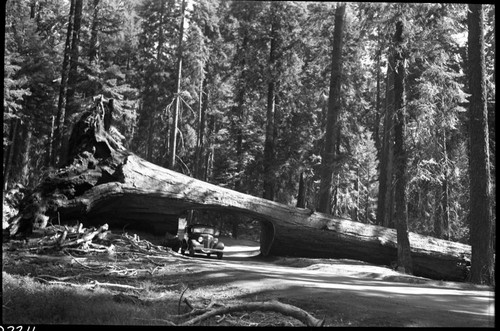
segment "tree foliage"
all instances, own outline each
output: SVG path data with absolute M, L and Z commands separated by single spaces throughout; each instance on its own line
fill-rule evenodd
M 324 146 L 326 129 L 336 4 L 328 2 L 188 1 L 183 39 L 181 91 L 176 95 L 176 84 L 181 0 L 94 0 L 83 2 L 77 61 L 73 66 L 75 108 L 66 119 L 69 129 L 94 95 L 116 99 L 114 125 L 130 150 L 161 166 L 166 166 L 171 148 L 169 142 L 176 96 L 180 98 L 175 170 L 204 180 L 261 197 L 268 182 L 272 184 L 272 200 L 295 205 L 302 175 L 306 209 L 315 209 L 319 202 L 321 165 L 325 148 L 332 147 L 336 154 L 329 196 L 332 214 L 369 223 L 377 223 L 377 201 L 385 158 L 383 151 L 384 131 L 392 127 L 385 122 L 392 85 L 391 41 L 397 18 L 405 24 L 406 74 L 405 90 L 406 108 L 404 144 L 407 150 L 406 184 L 408 229 L 419 233 L 467 243 L 469 239 L 470 196 L 468 187 L 469 171 L 468 97 L 470 92 L 467 80 L 467 8 L 464 4 L 424 3 L 349 3 L 346 7 L 338 124 L 334 146 Z M 47 169 L 53 148 L 70 1 L 38 0 L 7 1 L 5 21 L 3 150 L 4 154 L 4 189 L 21 182 L 32 187 Z M 495 12 L 493 6 L 484 6 L 485 73 L 489 124 L 494 123 L 495 59 Z M 489 125 L 491 173 L 495 168 L 495 127 Z M 268 114 L 271 82 L 273 101 L 272 117 Z M 492 176 L 493 193 L 496 179 Z

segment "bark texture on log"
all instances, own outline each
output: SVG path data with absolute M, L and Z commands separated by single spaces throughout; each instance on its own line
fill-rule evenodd
M 261 251 L 263 255 L 275 255 L 326 258 L 344 258 L 355 259 L 377 264 L 388 265 L 397 260 L 397 242 L 395 230 L 379 226 L 365 224 L 337 218 L 305 208 L 297 208 L 223 188 L 150 163 L 123 148 L 119 138 L 111 133 L 109 123 L 104 124 L 105 119 L 110 120 L 105 114 L 112 111 L 112 103 L 100 100 L 93 110 L 83 115 L 73 131 L 72 139 L 72 164 L 48 176 L 28 199 L 20 213 L 10 225 L 11 234 L 22 231 L 26 223 L 32 224 L 43 215 L 50 216 L 56 223 L 58 218 L 62 220 L 98 221 L 109 225 L 134 223 L 154 232 L 166 225 L 177 230 L 177 217 L 189 209 L 204 209 L 225 210 L 244 214 L 261 220 Z M 470 259 L 471 248 L 467 245 L 410 233 L 409 237 L 415 275 L 437 279 L 462 281 L 466 274 L 465 261 Z

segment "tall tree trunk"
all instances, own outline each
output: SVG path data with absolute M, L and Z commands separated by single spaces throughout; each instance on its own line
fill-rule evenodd
M 370 185 L 371 187 L 370 180 L 370 170 L 368 166 L 367 168 L 367 175 L 366 194 L 365 215 L 365 222 L 363 223 L 370 223 L 369 215 L 370 211 Z
M 165 131 L 161 132 L 161 137 L 165 137 L 165 139 L 162 139 L 161 143 L 159 145 L 158 160 L 158 164 L 159 164 L 163 167 L 168 167 L 169 151 L 169 133 L 170 128 L 168 124 L 170 121 L 170 113 L 168 109 L 165 109 L 164 112 L 165 116 L 160 116 L 160 123 L 165 124 L 163 130 Z
M 215 153 L 213 136 L 216 131 L 216 119 L 214 114 L 207 116 L 207 144 L 206 153 L 204 157 L 205 168 L 202 180 L 206 181 L 210 181 L 212 179 L 213 169 L 214 153 Z
M 279 74 L 277 68 L 277 63 L 276 59 L 278 55 L 277 52 L 279 51 L 278 40 L 280 32 L 280 26 L 277 15 L 277 2 L 271 2 L 271 31 L 269 59 L 269 69 L 270 75 L 268 84 L 267 95 L 266 127 L 265 134 L 264 156 L 263 163 L 263 198 L 270 200 L 274 200 L 275 188 L 275 176 L 274 172 L 275 166 L 275 135 L 277 122 L 275 124 L 276 114 L 276 101 L 278 78 Z
M 305 208 L 306 194 L 306 186 L 304 176 L 304 172 L 301 172 L 299 180 L 299 186 L 297 200 L 296 207 L 301 208 Z
M 239 120 L 239 121 L 236 134 L 236 148 L 237 168 L 238 178 L 235 183 L 235 190 L 240 191 L 241 191 L 242 187 L 241 186 L 242 181 L 241 177 L 243 170 L 243 131 L 242 127 L 243 123 L 243 116 L 241 116 Z
M 38 27 L 41 23 L 41 13 L 43 10 L 43 2 L 39 1 L 41 2 L 38 2 L 38 10 L 36 11 L 36 15 L 35 19 Z
M 265 199 L 272 200 L 274 199 L 274 176 L 273 171 L 274 151 L 275 143 L 273 138 L 274 134 L 274 125 L 275 99 L 274 82 L 270 82 L 268 86 L 267 107 L 266 134 L 264 150 L 264 171 L 263 187 L 264 191 L 263 196 Z
M 204 120 L 203 107 L 203 87 L 205 80 L 203 73 L 203 67 L 200 71 L 200 76 L 198 102 L 198 117 L 197 115 L 198 123 L 197 128 L 196 143 L 194 157 L 194 166 L 193 173 L 195 178 L 200 179 L 200 169 L 201 161 L 203 153 L 203 149 L 202 145 L 204 138 L 204 131 L 201 130 L 202 126 L 202 117 Z
M 93 16 L 92 21 L 91 32 L 90 45 L 88 55 L 90 64 L 94 63 L 99 65 L 99 49 L 98 28 L 99 0 L 93 0 Z
M 75 3 L 73 27 L 71 50 L 67 85 L 66 104 L 66 109 L 64 122 L 63 136 L 60 159 L 60 165 L 65 165 L 67 162 L 68 147 L 71 123 L 70 120 L 72 116 L 76 111 L 75 95 L 78 78 L 79 45 L 80 43 L 80 34 L 82 15 L 82 10 L 83 4 L 82 0 L 76 0 Z
M 182 47 L 182 42 L 184 31 L 184 20 L 185 4 L 185 0 L 182 0 L 181 11 L 181 15 L 180 30 L 178 46 L 177 79 L 177 83 L 175 108 L 174 112 L 173 117 L 172 129 L 170 133 L 170 143 L 169 164 L 169 168 L 173 170 L 175 166 L 176 151 L 177 139 L 177 132 L 180 102 L 181 83 L 182 61 L 183 52 Z
M 29 186 L 30 181 L 29 177 L 30 173 L 30 166 L 29 168 L 30 160 L 30 156 L 32 136 L 32 130 L 30 124 L 26 124 L 22 126 L 23 133 L 22 150 L 21 158 L 20 181 L 24 186 Z
M 449 176 L 448 165 L 448 156 L 447 145 L 448 147 L 445 128 L 443 131 L 443 167 L 442 171 L 443 175 L 442 190 L 441 204 L 442 214 L 442 221 L 444 232 L 443 239 L 450 240 L 450 225 L 448 201 L 449 197 L 449 189 L 448 180 Z
M 377 218 L 377 224 L 382 225 L 385 227 L 393 227 L 393 160 L 394 128 L 394 60 L 392 55 L 389 55 L 387 70 L 386 97 L 384 120 L 384 126 L 382 144 L 382 153 L 380 161 L 379 186 L 377 209 L 376 220 Z
M 3 173 L 3 190 L 6 191 L 8 187 L 8 183 L 10 179 L 13 166 L 14 153 L 17 142 L 18 129 L 20 121 L 18 118 L 12 118 L 11 123 L 9 137 L 10 143 L 7 149 L 5 157 Z
M 377 59 L 376 64 L 376 98 L 375 121 L 373 129 L 374 142 L 377 152 L 377 157 L 380 161 L 382 154 L 382 144 L 379 131 L 380 126 L 381 100 L 381 68 L 380 70 L 381 62 L 381 50 L 378 49 L 376 59 Z
M 63 140 L 64 130 L 64 126 L 66 115 L 66 98 L 68 83 L 68 69 L 71 50 L 71 39 L 73 31 L 73 22 L 75 7 L 75 0 L 71 0 L 70 5 L 70 10 L 68 18 L 68 23 L 66 40 L 61 73 L 61 79 L 59 95 L 57 115 L 56 118 L 56 126 L 54 136 L 54 141 L 53 145 L 51 165 L 54 166 L 59 163 L 59 157 L 61 150 L 61 145 Z
M 318 211 L 329 214 L 331 213 L 331 193 L 333 181 L 332 178 L 336 159 L 336 155 L 338 126 L 338 119 L 340 111 L 340 93 L 342 69 L 342 54 L 343 40 L 344 20 L 346 4 L 342 3 L 336 8 L 335 18 L 334 35 L 332 53 L 332 64 L 330 82 L 327 120 L 325 136 L 325 140 L 322 158 L 321 169 L 321 177 L 318 207 Z
M 51 164 L 53 148 L 54 139 L 55 123 L 55 117 L 53 114 L 51 117 L 51 129 L 49 137 L 48 148 L 46 155 L 45 162 L 44 162 L 46 167 L 49 167 Z
M 208 107 L 209 96 L 208 83 L 208 78 L 206 77 L 201 81 L 199 103 L 198 125 L 198 129 L 196 149 L 195 160 L 195 178 L 199 179 L 203 179 L 204 167 L 204 161 L 203 157 L 205 149 L 205 140 L 204 142 L 205 134 L 206 118 L 206 114 Z M 207 70 L 208 72 L 208 63 L 206 63 Z
M 154 126 L 154 114 L 153 112 L 148 120 L 148 130 L 147 137 L 146 156 L 146 160 L 153 162 L 153 146 Z
M 407 158 L 405 145 L 404 141 L 405 137 L 405 90 L 404 86 L 405 78 L 405 51 L 403 48 L 404 39 L 403 34 L 404 27 L 403 22 L 399 21 L 396 24 L 396 32 L 394 37 L 395 47 L 395 59 L 396 65 L 395 69 L 394 90 L 396 121 L 394 131 L 394 157 L 395 179 L 395 218 L 397 234 L 398 267 L 403 267 L 402 271 L 409 274 L 413 274 L 413 268 L 410 250 L 410 245 L 408 237 L 407 220 L 407 206 L 406 189 L 407 181 L 406 176 Z
M 448 198 L 448 164 L 446 134 L 446 130 L 442 127 L 442 135 L 439 129 L 436 130 L 436 140 L 442 138 L 442 142 L 443 154 L 440 166 L 441 170 L 442 181 L 440 186 L 436 188 L 435 201 L 435 210 L 436 212 L 434 220 L 434 237 L 442 239 L 449 238 L 449 221 Z
M 340 175 L 341 174 L 337 173 L 336 182 L 333 192 L 333 204 L 331 208 L 332 211 L 332 215 L 340 215 L 339 201 L 339 197 L 340 179 Z
M 71 54 L 69 68 L 68 78 L 67 101 L 68 109 L 72 109 L 73 105 L 72 105 L 74 97 L 76 90 L 76 86 L 78 78 L 79 47 L 80 45 L 80 33 L 82 17 L 83 4 L 82 0 L 75 0 L 75 5 L 73 26 L 72 37 L 71 50 Z
M 247 51 L 248 41 L 248 36 L 245 30 L 245 34 L 243 37 L 239 58 L 241 59 L 239 64 L 241 68 L 241 74 L 239 84 L 235 84 L 238 88 L 236 95 L 236 101 L 237 105 L 235 111 L 235 117 L 237 118 L 237 122 L 235 123 L 236 139 L 236 148 L 237 168 L 238 178 L 235 184 L 235 191 L 241 191 L 241 174 L 243 170 L 243 128 L 245 115 L 244 110 L 245 95 L 246 89 L 245 87 L 247 72 L 246 66 L 247 64 L 245 53 Z
M 157 56 L 156 62 L 158 67 L 159 71 L 162 65 L 162 55 L 164 39 L 164 35 L 163 28 L 164 22 L 163 20 L 165 12 L 165 0 L 160 0 L 160 11 L 159 15 L 158 34 Z
M 354 187 L 355 195 L 356 199 L 354 207 L 352 210 L 352 221 L 356 221 L 357 222 L 359 221 L 358 216 L 359 218 L 359 203 L 360 199 L 359 198 L 360 194 L 359 187 L 359 166 L 356 171 L 356 179 L 354 182 Z
M 36 10 L 36 1 L 31 1 L 30 6 L 30 19 L 34 19 L 35 18 Z
M 158 71 L 164 71 L 164 65 L 162 61 L 163 49 L 165 37 L 164 26 L 164 18 L 166 14 L 165 9 L 165 0 L 160 0 L 160 13 L 158 29 L 158 37 L 157 54 L 156 63 Z M 161 142 L 159 148 L 158 163 L 168 167 L 170 146 L 169 131 L 169 117 L 168 110 L 166 110 L 166 116 L 165 121 L 161 120 L 161 125 L 165 126 L 166 133 L 165 135 L 166 139 Z M 156 116 L 157 111 L 153 109 L 151 117 L 154 122 L 154 116 Z M 153 157 L 152 150 L 151 152 L 151 157 Z M 154 135 L 154 133 L 150 133 L 150 135 Z M 159 118 L 162 118 L 161 114 Z M 152 136 L 150 139 L 152 140 Z
M 443 192 L 442 191 L 442 187 L 437 187 L 436 189 L 434 205 L 434 211 L 435 209 L 434 218 L 434 226 L 433 233 L 435 237 L 441 239 L 444 237 L 443 234 L 443 227 L 442 206 L 441 204 Z
M 490 203 L 491 198 L 489 154 L 489 140 L 487 114 L 487 103 L 485 73 L 484 34 L 483 9 L 481 4 L 469 4 L 468 21 L 469 33 L 468 37 L 469 83 L 470 95 L 469 124 L 469 140 L 470 156 L 469 161 L 470 183 L 470 241 L 472 249 L 471 266 L 471 282 L 476 283 L 490 283 L 494 281 L 493 275 L 494 271 L 492 243 L 490 239 L 492 227 Z
M 213 144 L 212 147 L 211 145 L 207 154 L 206 153 L 205 161 L 206 167 L 204 172 L 204 176 L 203 180 L 206 181 L 210 181 L 212 178 L 213 171 L 214 153 L 214 149 Z

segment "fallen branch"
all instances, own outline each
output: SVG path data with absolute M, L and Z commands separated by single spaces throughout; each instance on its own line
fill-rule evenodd
M 99 249 L 106 250 L 110 252 L 113 250 L 114 250 L 115 247 L 112 243 L 109 247 L 107 246 L 94 243 L 90 242 L 92 243 L 89 243 L 89 246 Z
M 117 284 L 111 283 L 101 283 L 97 281 L 93 280 L 91 283 L 92 286 L 112 287 L 127 289 L 138 290 L 136 291 L 141 291 L 144 289 L 128 285 Z
M 65 252 L 66 254 L 72 258 L 72 260 L 73 260 L 86 269 L 89 270 L 96 272 L 100 272 L 106 268 L 107 267 L 94 267 L 88 266 L 79 261 L 78 260 L 78 259 L 73 256 L 68 252 Z
M 208 308 L 200 309 L 196 309 L 196 308 L 188 312 L 183 314 L 177 315 L 167 315 L 168 320 L 173 320 L 177 321 L 196 316 L 203 314 L 211 310 Z
M 51 262 L 62 262 L 65 260 L 77 259 L 76 258 L 70 255 L 57 256 L 43 255 L 33 255 L 27 254 L 22 256 L 25 259 L 33 259 Z M 83 258 L 81 259 L 85 259 L 87 258 Z M 68 262 L 70 261 L 65 261 Z
M 226 317 L 225 313 L 220 319 L 216 320 L 217 325 L 218 324 L 223 321 Z
M 86 284 L 76 284 L 67 282 L 59 281 L 51 281 L 38 277 L 34 277 L 34 278 L 42 281 L 46 283 L 46 284 L 55 285 L 62 285 L 76 287 L 88 287 L 88 285 Z
M 63 281 L 71 279 L 79 278 L 81 276 L 79 273 L 78 275 L 72 276 L 58 277 L 50 275 L 38 275 L 37 278 L 41 278 L 45 277 L 46 278 L 50 278 L 59 281 Z
M 94 237 L 103 232 L 108 230 L 108 224 L 104 224 L 96 230 L 94 231 L 90 231 L 82 236 L 81 238 L 74 240 L 65 242 L 60 245 L 62 247 L 66 247 L 75 245 L 76 246 L 81 244 L 85 242 L 91 242 Z
M 150 272 L 148 269 L 148 271 L 151 275 L 152 277 L 156 271 L 162 268 L 158 266 L 155 266 Z
M 188 288 L 188 286 L 186 286 L 182 292 L 179 299 L 178 304 L 178 314 L 180 314 L 180 308 L 182 300 L 182 298 L 184 294 Z M 189 308 L 193 309 L 192 307 Z
M 146 256 L 145 255 L 145 259 L 146 259 L 155 265 L 160 267 L 164 267 L 165 265 L 166 264 L 156 262 L 154 261 L 150 258 Z
M 106 253 L 110 251 L 107 249 L 100 249 L 88 248 L 84 249 L 78 248 L 65 248 L 66 251 L 70 251 L 79 253 L 83 254 L 87 254 L 92 252 L 97 253 Z
M 68 232 L 66 229 L 59 238 L 58 241 L 58 242 L 61 246 L 64 242 L 67 236 Z
M 214 316 L 226 314 L 234 312 L 249 311 L 273 311 L 295 318 L 303 323 L 307 326 L 316 327 L 320 327 L 324 325 L 324 320 L 319 320 L 315 318 L 307 312 L 297 307 L 275 301 L 269 302 L 254 302 L 242 304 L 228 306 L 212 310 L 203 314 L 203 315 L 196 317 L 181 324 L 181 326 L 191 326 L 199 322 Z

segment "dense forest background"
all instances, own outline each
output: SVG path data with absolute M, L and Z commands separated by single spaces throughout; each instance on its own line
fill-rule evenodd
M 114 126 L 116 135 L 129 150 L 154 163 L 212 183 L 286 204 L 315 209 L 319 201 L 332 68 L 333 31 L 338 3 L 333 2 L 172 0 L 17 0 L 7 2 L 5 16 L 3 164 L 3 192 L 14 187 L 32 188 L 50 171 L 65 164 L 65 150 L 72 125 L 98 94 L 115 100 Z M 392 162 L 386 150 L 392 146 L 394 72 L 393 39 L 398 21 L 404 23 L 405 74 L 405 105 L 406 187 L 408 231 L 468 243 L 470 226 L 468 107 L 469 89 L 467 75 L 467 4 L 435 3 L 348 3 L 345 7 L 337 124 L 334 142 L 335 159 L 332 164 L 329 213 L 361 222 L 394 227 L 391 188 L 394 183 L 389 179 L 388 210 L 382 218 L 379 213 L 381 174 Z M 484 5 L 484 32 L 493 224 L 496 218 L 495 203 L 495 14 L 494 5 Z

